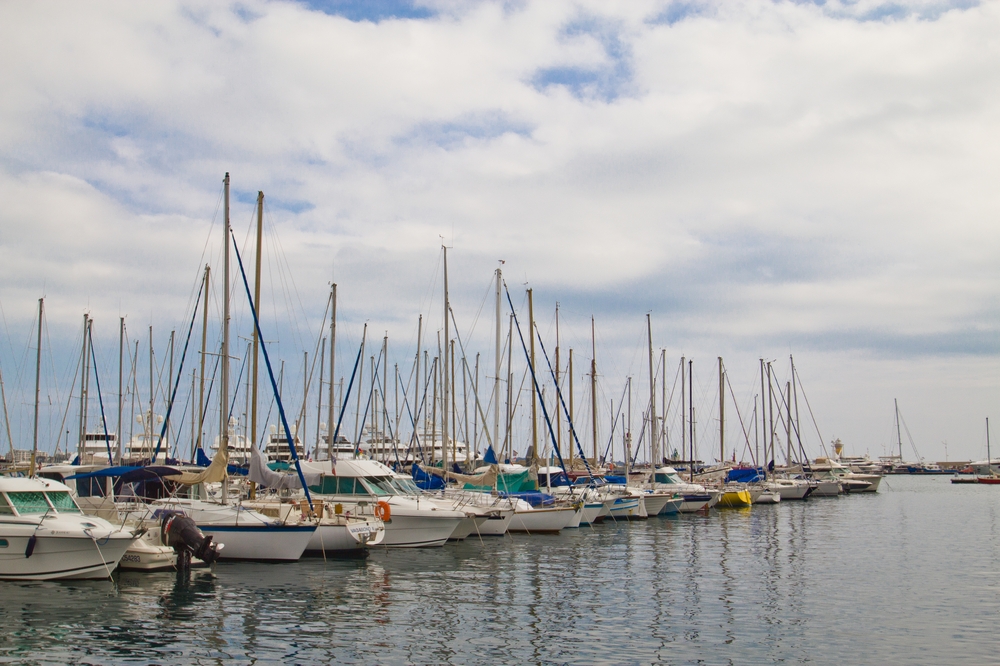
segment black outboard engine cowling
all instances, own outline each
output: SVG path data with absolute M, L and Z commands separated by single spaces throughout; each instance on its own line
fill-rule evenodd
M 161 527 L 161 543 L 173 548 L 178 555 L 179 566 L 184 567 L 189 564 L 192 555 L 209 565 L 219 559 L 222 544 L 214 544 L 212 535 L 205 536 L 191 518 L 178 511 L 172 511 L 162 516 Z

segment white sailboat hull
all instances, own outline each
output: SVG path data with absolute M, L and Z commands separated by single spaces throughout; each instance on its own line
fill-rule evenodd
M 592 502 L 584 505 L 581 518 L 581 524 L 593 524 L 601 515 L 604 508 L 604 502 Z
M 515 510 L 508 531 L 513 532 L 542 533 L 556 533 L 569 526 L 576 516 L 576 509 L 572 507 L 541 507 L 530 509 L 521 509 Z
M 666 506 L 668 502 L 672 499 L 671 495 L 652 493 L 646 493 L 643 497 L 646 511 L 648 516 L 652 516 L 659 515 Z
M 507 531 L 514 514 L 513 510 L 505 510 L 503 511 L 495 512 L 487 517 L 486 521 L 479 525 L 479 534 L 482 536 L 503 536 Z
M 211 535 L 215 543 L 225 544 L 220 554 L 220 560 L 242 560 L 272 562 L 293 562 L 300 559 L 316 529 L 316 525 L 236 525 L 198 524 L 199 529 L 207 536 Z

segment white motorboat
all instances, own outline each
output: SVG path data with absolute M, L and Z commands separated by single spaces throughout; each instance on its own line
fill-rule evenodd
M 800 479 L 780 478 L 774 478 L 763 483 L 768 491 L 780 493 L 782 501 L 805 499 L 811 493 L 813 489 L 809 481 Z
M 865 474 L 851 472 L 849 468 L 831 459 L 825 458 L 818 458 L 809 466 L 814 479 L 821 480 L 833 480 L 839 482 L 844 492 L 877 492 L 882 476 L 881 474 Z
M 388 547 L 434 547 L 444 545 L 467 516 L 464 512 L 443 508 L 426 497 L 403 494 L 394 482 L 394 472 L 383 464 L 372 460 L 352 459 L 336 461 L 336 474 L 332 473 L 331 462 L 303 463 L 303 468 L 322 474 L 320 484 L 310 488 L 316 498 L 334 506 L 341 505 L 342 512 L 350 515 L 365 514 L 373 510 L 385 523 L 385 537 L 380 545 Z
M 72 497 L 66 485 L 50 479 L 0 477 L 0 579 L 15 580 L 89 579 L 109 577 L 137 535 L 133 530 L 119 528 L 100 518 L 84 515 Z
M 659 490 L 671 491 L 681 496 L 683 500 L 678 511 L 682 513 L 691 513 L 710 508 L 717 504 L 722 495 L 721 491 L 709 489 L 700 484 L 689 483 L 681 479 L 677 471 L 671 467 L 662 467 L 655 470 L 653 482 L 650 487 Z

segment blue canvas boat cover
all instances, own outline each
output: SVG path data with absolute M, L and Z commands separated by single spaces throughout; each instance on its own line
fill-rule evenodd
M 730 482 L 751 483 L 763 480 L 764 477 L 762 468 L 735 468 L 728 471 L 726 480 Z
M 500 497 L 510 497 L 520 499 L 525 501 L 533 507 L 546 506 L 552 506 L 555 502 L 555 497 L 544 493 L 535 491 L 536 492 L 521 492 L 509 493 L 499 492 Z

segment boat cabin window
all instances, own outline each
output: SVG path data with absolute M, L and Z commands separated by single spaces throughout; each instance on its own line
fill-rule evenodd
M 0 494 L 0 515 L 12 515 L 13 511 L 5 496 L 2 494 Z
M 358 480 L 369 490 L 371 495 L 382 496 L 394 495 L 395 491 L 392 485 L 392 479 L 388 477 L 371 477 Z
M 654 476 L 656 483 L 672 484 L 683 483 L 677 476 L 676 474 L 656 473 Z
M 29 491 L 27 492 L 8 492 L 7 495 L 11 503 L 20 515 L 41 514 L 48 512 L 51 508 L 42 492 Z
M 54 508 L 61 513 L 83 513 L 73 500 L 68 491 L 47 491 L 45 494 Z
M 392 480 L 393 485 L 404 494 L 411 495 L 419 495 L 420 491 L 411 478 L 404 478 L 394 477 Z
M 7 539 L 0 539 L 0 548 L 6 548 L 10 545 Z
M 320 486 L 311 486 L 311 490 L 320 494 L 335 495 L 351 495 L 356 494 L 367 495 L 369 494 L 362 484 L 356 484 L 357 479 L 354 477 L 332 476 L 323 476 Z

